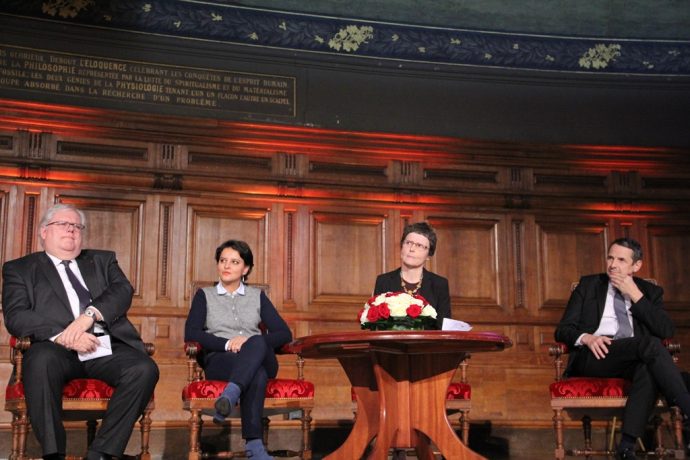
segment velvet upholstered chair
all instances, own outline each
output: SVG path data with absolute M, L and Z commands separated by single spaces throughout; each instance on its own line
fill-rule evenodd
M 563 377 L 564 361 L 569 351 L 564 343 L 555 343 L 549 347 L 549 353 L 553 358 L 555 380 L 549 387 L 555 434 L 555 459 L 560 460 L 568 456 L 614 456 L 614 440 L 616 419 L 620 420 L 626 403 L 630 382 L 621 378 Z M 682 418 L 679 408 L 666 406 L 665 401 L 659 400 L 655 414 L 651 421 L 654 426 L 654 448 L 652 452 L 655 458 L 685 459 L 682 436 Z M 584 437 L 584 446 L 580 448 L 566 449 L 564 445 L 564 413 L 568 413 L 572 419 L 581 418 Z M 606 434 L 604 446 L 598 449 L 592 446 L 592 416 L 605 419 Z M 680 348 L 678 344 L 666 340 L 665 345 L 676 362 Z M 663 447 L 663 430 L 670 431 L 673 447 Z M 570 289 L 575 290 L 577 283 L 573 283 Z M 645 449 L 649 447 L 641 445 Z
M 95 379 L 75 379 L 68 382 L 63 389 L 63 404 L 64 420 L 86 420 L 87 436 L 87 446 L 91 444 L 95 436 L 98 420 L 102 418 L 114 389 L 101 380 Z M 22 378 L 22 370 L 23 354 L 31 346 L 29 338 L 22 338 L 10 337 L 10 359 L 14 367 L 12 378 L 6 388 L 5 403 L 5 410 L 12 413 L 12 444 L 9 456 L 9 460 L 28 460 L 26 449 L 26 442 L 29 429 L 29 422 Z M 149 443 L 151 424 L 151 413 L 155 407 L 153 397 L 145 409 L 139 422 L 141 435 L 141 451 L 137 457 L 142 460 L 150 460 Z M 146 343 L 146 349 L 150 356 L 154 354 L 154 344 Z
M 266 388 L 263 418 L 264 434 L 264 443 L 272 455 L 282 457 L 293 457 L 298 456 L 302 459 L 307 460 L 312 458 L 310 434 L 311 430 L 311 412 L 314 406 L 314 384 L 304 379 L 304 361 L 301 355 L 294 353 L 289 343 L 278 352 L 282 354 L 293 354 L 296 358 L 296 378 L 282 378 L 270 379 Z M 182 391 L 183 409 L 191 412 L 189 423 L 189 437 L 190 449 L 188 455 L 188 460 L 197 460 L 208 457 L 201 449 L 201 433 L 203 424 L 202 415 L 213 415 L 215 411 L 214 404 L 227 384 L 226 381 L 204 379 L 203 370 L 197 361 L 197 357 L 202 350 L 201 345 L 195 342 L 186 342 L 185 347 L 188 373 L 187 382 Z M 298 413 L 301 424 L 301 443 L 299 451 L 289 450 L 274 450 L 268 443 L 268 437 L 270 420 L 268 416 L 277 415 L 288 417 L 293 413 Z M 212 455 L 223 458 L 244 457 L 244 449 L 236 451 L 217 452 Z M 214 284 L 209 282 L 194 282 L 192 292 L 196 292 L 197 288 Z M 240 418 L 239 406 L 233 409 L 229 418 Z M 268 286 L 252 284 L 267 292 Z

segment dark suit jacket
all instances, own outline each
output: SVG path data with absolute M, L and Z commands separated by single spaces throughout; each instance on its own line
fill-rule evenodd
M 45 252 L 38 252 L 4 263 L 2 272 L 3 278 L 2 304 L 5 323 L 10 334 L 19 337 L 29 337 L 33 342 L 47 340 L 63 331 L 74 319 L 65 289 L 56 268 Z M 83 250 L 75 260 L 93 299 L 91 304 L 102 313 L 105 324 L 105 328 L 111 336 L 141 351 L 146 351 L 138 333 L 126 316 L 131 304 L 133 289 L 117 262 L 115 252 L 98 250 Z
M 604 311 L 609 281 L 608 275 L 604 273 L 582 277 L 578 285 L 572 293 L 561 320 L 555 332 L 555 339 L 566 344 L 574 352 L 570 354 L 568 370 L 580 351 L 590 353 L 586 346 L 579 350 L 575 346 L 576 340 L 584 333 L 594 333 L 599 326 Z M 640 278 L 633 279 L 644 295 L 637 303 L 633 303 L 630 310 L 633 315 L 634 336 L 652 335 L 662 339 L 673 337 L 675 329 L 671 319 L 663 308 L 663 289 L 651 283 Z
M 451 306 L 448 283 L 447 279 L 424 269 L 423 272 L 422 285 L 417 293 L 425 298 L 436 310 L 437 314 L 437 328 L 441 329 L 443 318 L 451 318 Z M 399 292 L 403 290 L 401 285 L 400 268 L 393 271 L 379 275 L 376 280 L 374 291 L 374 296 L 386 292 Z

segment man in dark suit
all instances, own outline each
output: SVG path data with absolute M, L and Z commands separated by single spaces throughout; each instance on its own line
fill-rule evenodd
M 66 439 L 61 410 L 61 396 L 64 383 L 74 378 L 97 378 L 116 388 L 99 430 L 88 452 L 88 460 L 122 456 L 134 425 L 152 396 L 159 374 L 156 364 L 147 354 L 137 331 L 126 317 L 131 304 L 133 288 L 121 270 L 112 251 L 82 250 L 82 235 L 85 229 L 84 213 L 70 205 L 58 204 L 48 210 L 39 224 L 40 239 L 45 250 L 5 263 L 2 270 L 3 278 L 2 305 L 6 327 L 13 336 L 30 337 L 32 344 L 24 358 L 23 377 L 28 412 L 32 427 L 42 447 L 44 459 L 63 459 L 66 451 Z
M 627 238 L 619 238 L 609 246 L 606 265 L 608 273 L 583 276 L 572 294 L 555 334 L 556 340 L 565 343 L 572 350 L 565 374 L 571 376 L 608 377 L 625 378 L 632 382 L 623 417 L 622 438 L 617 449 L 617 459 L 635 459 L 635 441 L 642 435 L 659 393 L 663 394 L 669 403 L 679 406 L 686 420 L 690 410 L 690 397 L 678 369 L 662 343 L 662 339 L 673 337 L 675 327 L 663 307 L 663 289 L 633 275 L 642 267 L 642 249 L 637 241 Z

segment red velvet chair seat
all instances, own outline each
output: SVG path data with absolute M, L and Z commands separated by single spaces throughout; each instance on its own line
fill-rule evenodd
M 63 389 L 63 399 L 70 399 L 95 400 L 99 399 L 107 400 L 112 396 L 114 389 L 103 381 L 95 379 L 74 379 L 66 384 Z M 15 383 L 7 386 L 6 391 L 6 400 L 24 399 L 24 390 L 23 383 Z
M 446 400 L 471 400 L 471 384 L 455 382 L 449 385 L 446 395 Z
M 618 378 L 600 378 L 575 377 L 550 383 L 550 390 L 551 398 L 584 398 L 607 397 L 626 397 L 630 386 L 630 382 L 624 379 Z
M 269 379 L 265 394 L 266 398 L 272 398 L 276 399 L 287 398 L 314 398 L 314 384 L 309 381 L 294 379 Z M 217 399 L 220 395 L 227 384 L 227 381 L 209 380 L 201 380 L 189 384 L 184 387 L 182 391 L 182 399 Z

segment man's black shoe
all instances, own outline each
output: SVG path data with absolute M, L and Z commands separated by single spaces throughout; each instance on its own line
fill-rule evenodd
M 616 460 L 637 460 L 638 458 L 635 454 L 635 448 L 633 447 L 627 447 L 629 448 L 621 449 L 617 450 L 616 455 Z

